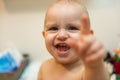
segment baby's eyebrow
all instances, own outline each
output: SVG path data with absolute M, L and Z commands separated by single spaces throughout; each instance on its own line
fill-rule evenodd
M 68 23 L 68 25 L 74 25 L 78 27 L 82 26 L 81 25 L 81 22 L 70 22 L 72 23 Z
M 45 27 L 48 27 L 52 25 L 55 25 L 55 22 L 47 22 L 45 25 Z

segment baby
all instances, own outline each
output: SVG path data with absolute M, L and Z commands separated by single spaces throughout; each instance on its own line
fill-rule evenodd
M 109 80 L 109 78 L 108 74 L 104 65 L 104 61 L 103 61 L 106 54 L 106 51 L 102 43 L 93 36 L 93 32 L 90 27 L 90 23 L 88 13 L 85 7 L 78 2 L 74 0 L 58 0 L 57 2 L 51 5 L 46 14 L 44 25 L 45 26 L 44 28 L 43 35 L 45 40 L 46 46 L 49 52 L 53 57 L 53 58 L 48 60 L 42 64 L 39 72 L 38 79 L 39 80 Z

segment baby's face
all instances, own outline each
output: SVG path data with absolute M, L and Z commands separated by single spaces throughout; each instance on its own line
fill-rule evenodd
M 72 6 L 68 5 L 70 6 L 65 5 L 59 6 L 61 5 L 55 5 L 57 6 L 53 7 L 50 9 L 49 10 L 46 17 L 45 24 L 45 28 L 43 34 L 45 39 L 46 45 L 47 48 L 51 55 L 58 61 L 62 63 L 71 63 L 79 60 L 79 57 L 78 56 L 75 52 L 73 48 L 74 47 L 71 42 L 75 42 L 79 40 L 80 39 L 80 35 L 81 19 L 81 13 L 76 7 Z

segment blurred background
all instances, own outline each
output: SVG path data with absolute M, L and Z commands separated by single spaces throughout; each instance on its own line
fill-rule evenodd
M 45 47 L 44 39 L 43 38 L 42 33 L 45 14 L 45 13 L 47 9 L 50 4 L 56 1 L 57 0 L 0 0 L 0 52 L 1 52 L 8 48 L 16 48 L 22 53 L 20 54 L 27 53 L 30 55 L 30 59 L 33 60 L 45 60 L 51 57 L 47 51 Z M 120 0 L 81 0 L 80 2 L 86 6 L 88 10 L 91 22 L 91 27 L 92 27 L 94 31 L 94 35 L 103 42 L 108 51 L 113 52 L 113 49 L 117 47 L 120 41 Z
M 42 35 L 45 14 L 47 10 L 47 9 L 52 3 L 56 1 L 57 0 L 0 0 L 0 60 L 3 65 L 0 65 L 2 68 L 8 62 L 4 63 L 3 63 L 1 55 L 5 53 L 7 57 L 10 52 L 12 56 L 8 59 L 12 58 L 10 59 L 14 58 L 16 60 L 10 62 L 16 63 L 16 61 L 19 65 L 16 66 L 18 67 L 17 71 L 13 72 L 12 74 L 13 80 L 37 80 L 37 76 L 39 71 L 40 66 L 42 62 L 43 61 L 51 57 L 49 53 L 47 51 L 45 46 L 44 39 Z M 94 31 L 94 35 L 99 39 L 100 39 L 110 53 L 110 54 L 114 54 L 115 52 L 113 51 L 114 49 L 119 47 L 119 51 L 120 49 L 120 0 L 78 0 L 87 7 L 89 14 L 91 22 L 91 26 Z M 26 64 L 23 64 L 22 65 L 23 58 L 22 60 L 21 54 L 23 54 L 26 53 L 31 57 L 25 59 L 26 62 L 27 60 Z M 9 80 L 11 76 L 11 74 L 6 77 L 2 76 L 5 75 L 5 76 L 7 75 L 3 73 L 0 77 L 1 80 Z M 110 66 L 110 67 L 107 68 L 111 70 L 114 68 Z M 29 65 L 27 65 L 28 61 L 29 63 Z M 8 79 L 3 79 L 3 78 L 7 78 Z M 4 58 L 5 58 L 4 54 L 3 57 Z M 110 80 L 114 80 L 116 79 L 112 79 Z M 30 63 L 29 61 L 30 58 Z M 23 71 L 24 69 L 24 73 Z

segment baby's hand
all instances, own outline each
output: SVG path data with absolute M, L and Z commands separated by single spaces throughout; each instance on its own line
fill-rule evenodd
M 95 38 L 92 34 L 90 30 L 90 25 L 89 20 L 86 14 L 83 14 L 82 19 L 81 35 L 80 39 L 76 44 L 75 42 L 74 49 L 75 49 L 77 54 L 79 55 L 86 67 L 94 67 L 102 65 L 100 64 L 103 63 L 103 60 L 106 54 L 106 50 L 101 42 Z

